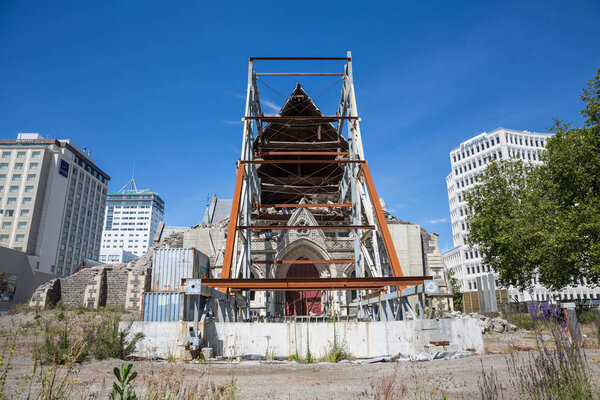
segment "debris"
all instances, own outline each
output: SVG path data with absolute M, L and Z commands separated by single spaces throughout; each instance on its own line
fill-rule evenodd
M 510 323 L 506 320 L 500 317 L 496 317 L 492 318 L 487 316 L 475 313 L 470 313 L 465 315 L 478 320 L 480 324 L 482 333 L 491 333 L 489 332 L 499 333 L 516 332 L 519 328 L 515 325 Z M 460 318 L 464 315 L 459 311 L 455 311 L 450 313 L 447 312 L 442 314 L 442 318 Z
M 404 361 L 420 361 L 445 360 L 466 357 L 472 355 L 474 352 L 458 350 L 459 351 L 442 351 L 431 354 L 423 352 L 411 355 L 404 353 L 399 353 L 395 356 L 377 357 L 369 359 L 351 361 L 354 363 L 359 364 L 367 364 L 383 362 Z

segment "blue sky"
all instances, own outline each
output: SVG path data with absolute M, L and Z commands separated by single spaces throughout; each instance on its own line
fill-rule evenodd
M 119 189 L 130 177 L 135 159 L 137 184 L 158 191 L 166 202 L 166 224 L 188 226 L 200 222 L 209 193 L 231 198 L 241 138 L 248 56 L 344 56 L 347 49 L 353 53 L 356 90 L 365 150 L 379 192 L 394 215 L 439 233 L 441 249 L 452 248 L 445 178 L 450 169 L 448 152 L 466 138 L 500 127 L 545 132 L 555 116 L 580 125 L 580 91 L 600 65 L 600 1 L 481 2 L 317 2 L 83 1 L 5 1 L 0 2 L 0 138 L 14 138 L 18 132 L 40 132 L 46 137 L 69 138 L 92 151 L 98 165 L 112 176 L 111 189 Z M 324 111 L 334 111 L 340 88 L 337 84 L 316 101 Z M 305 84 L 309 94 L 315 96 L 334 82 L 323 77 Z M 286 96 L 293 89 L 293 80 L 265 80 L 278 92 Z M 262 100 L 280 106 L 284 99 L 267 87 L 260 86 Z M 300 65 L 258 65 L 257 69 L 299 70 Z M 314 70 L 339 71 L 339 64 L 319 64 Z

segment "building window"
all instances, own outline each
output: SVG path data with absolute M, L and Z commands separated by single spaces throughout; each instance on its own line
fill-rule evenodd
M 35 181 L 36 177 L 36 174 L 28 174 L 27 177 L 27 181 Z
M 23 168 L 23 163 L 16 163 L 14 167 L 14 169 L 18 170 L 22 170 Z
M 21 151 L 17 152 L 17 158 L 25 158 L 25 153 L 24 151 Z
M 5 181 L 6 179 L 6 174 L 0 174 L 0 181 Z
M 57 269 L 57 273 L 60 274 L 62 273 L 62 267 L 59 266 Z
M 40 156 L 40 151 L 33 151 L 32 154 L 32 158 L 39 158 Z
M 53 272 L 55 271 L 55 265 L 51 265 L 51 269 L 50 267 L 52 273 Z
M 8 163 L 0 163 L 0 170 L 8 170 Z
M 70 268 L 65 268 L 65 275 L 69 275 L 70 273 Z
M 36 266 L 35 269 L 38 270 L 39 270 L 39 268 L 40 262 L 38 262 L 40 261 L 36 262 Z
M 16 198 L 12 197 L 14 198 L 8 198 L 7 201 L 7 205 L 15 205 L 16 203 Z
M 9 151 L 4 151 L 2 154 L 2 158 L 10 158 L 11 156 L 11 152 Z
M 27 222 L 19 222 L 18 225 L 18 229 L 26 229 L 27 225 Z
M 12 177 L 12 181 L 19 181 L 21 179 L 21 175 L 19 174 L 13 174 Z
M 39 164 L 36 162 L 31 162 L 29 168 L 32 169 L 37 169 Z
M 17 193 L 19 190 L 19 186 L 11 186 L 9 190 L 10 193 Z
M 18 242 L 24 242 L 24 239 L 25 235 L 21 234 L 19 234 L 15 236 L 15 241 Z
M 12 217 L 14 214 L 14 210 L 5 210 L 5 216 L 8 217 Z
M 9 236 L 5 234 L 1 235 L 0 236 L 0 242 L 8 242 Z
M 25 189 L 25 193 L 32 193 L 34 189 L 34 186 L 26 186 Z
M 23 201 L 22 204 L 25 205 L 30 205 L 32 201 L 32 198 L 30 197 L 25 197 L 24 199 L 23 197 Z

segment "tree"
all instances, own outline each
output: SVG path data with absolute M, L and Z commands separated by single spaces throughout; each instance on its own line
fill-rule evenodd
M 528 166 L 519 160 L 492 162 L 478 180 L 476 188 L 466 195 L 469 209 L 467 220 L 470 227 L 467 243 L 472 246 L 477 245 L 485 263 L 498 273 L 502 284 L 527 289 L 533 285 L 533 280 L 538 274 L 540 283 L 555 291 L 571 284 L 600 282 L 600 67 L 595 78 L 589 82 L 581 97 L 586 105 L 582 112 L 585 118 L 584 127 L 576 128 L 557 119 L 551 131 L 556 134 L 548 139 L 546 149 L 541 155 L 544 164 L 537 167 Z
M 452 298 L 453 302 L 454 310 L 462 310 L 463 296 L 459 282 L 459 280 L 455 277 L 455 273 L 453 269 L 448 269 L 447 273 L 448 275 L 448 279 L 452 293 Z

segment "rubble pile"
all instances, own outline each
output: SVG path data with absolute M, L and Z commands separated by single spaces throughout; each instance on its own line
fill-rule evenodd
M 482 333 L 501 333 L 514 332 L 519 328 L 515 325 L 510 323 L 506 320 L 500 317 L 490 317 L 483 315 L 475 313 L 470 313 L 465 315 L 478 320 L 480 324 Z M 456 311 L 451 313 L 443 313 L 443 318 L 460 318 L 464 315 L 460 311 Z
M 158 243 L 156 247 L 161 248 L 183 248 L 184 232 L 174 232 L 167 236 L 159 243 Z

